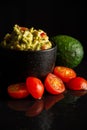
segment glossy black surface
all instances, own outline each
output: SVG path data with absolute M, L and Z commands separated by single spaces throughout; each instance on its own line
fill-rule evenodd
M 36 100 L 29 96 L 28 98 L 20 100 L 14 100 L 9 97 L 6 92 L 6 89 L 2 89 L 1 84 L 0 87 L 0 129 L 6 129 L 8 128 L 10 130 L 44 130 L 72 130 L 76 129 L 81 130 L 86 130 L 87 128 L 86 121 L 87 123 L 87 91 L 71 91 L 67 90 L 62 94 L 55 96 L 45 93 L 42 100 Z M 85 61 L 83 60 L 81 64 L 76 68 L 75 69 L 78 75 L 87 78 L 87 61 Z M 6 86 L 2 86 L 4 87 L 6 88 Z

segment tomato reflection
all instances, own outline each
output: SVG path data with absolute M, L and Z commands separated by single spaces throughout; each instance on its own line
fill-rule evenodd
M 41 100 L 36 100 L 31 107 L 30 105 L 25 114 L 25 115 L 29 117 L 33 117 L 38 115 L 43 111 L 44 107 L 44 101 L 40 99 Z
M 70 93 L 71 95 L 79 97 L 84 95 L 87 94 L 87 91 L 85 90 L 76 90 L 78 91 L 73 90 L 75 91 L 70 91 Z
M 28 99 L 24 100 L 9 100 L 7 103 L 8 107 L 13 110 L 18 111 L 24 111 L 25 112 L 25 116 L 29 117 L 33 117 L 39 115 L 44 109 L 47 110 L 49 109 L 58 102 L 64 98 L 64 95 L 63 94 L 53 95 L 50 94 L 46 95 L 43 99 L 37 100 L 39 99 L 35 100 L 31 101 L 33 100 L 26 100 Z
M 64 95 L 63 94 L 59 94 L 57 95 L 47 95 L 44 101 L 45 107 L 46 110 L 50 109 L 54 104 L 58 102 L 64 98 Z
M 30 101 L 28 100 L 19 100 L 21 101 L 17 100 L 11 100 L 7 102 L 7 104 L 9 108 L 14 110 L 17 111 L 26 111 L 28 108 L 30 104 Z

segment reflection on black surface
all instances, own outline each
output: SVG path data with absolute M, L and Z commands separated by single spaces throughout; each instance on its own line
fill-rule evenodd
M 64 94 L 55 95 L 51 95 L 49 94 L 45 97 L 44 102 L 44 109 L 47 110 L 48 110 L 52 107 L 58 102 L 64 98 Z
M 31 106 L 32 102 L 31 101 L 26 99 L 27 100 L 8 100 L 7 102 L 7 106 L 10 107 L 8 108 L 13 110 L 16 111 L 27 111 L 27 109 Z
M 5 99 L 0 101 L 0 120 L 2 123 L 0 124 L 0 128 L 8 128 L 14 130 L 26 130 L 31 129 L 36 130 L 37 127 L 38 129 L 39 130 L 53 130 L 60 129 L 64 130 L 69 128 L 71 125 L 73 129 L 74 128 L 73 123 L 78 129 L 79 127 L 79 122 L 83 121 L 85 119 L 82 119 L 84 115 L 87 116 L 87 114 L 85 114 L 85 112 L 87 109 L 87 91 L 67 91 L 64 96 L 63 94 L 62 94 L 54 96 L 49 94 L 45 95 L 43 99 L 41 100 L 35 100 L 31 98 L 22 100 Z M 84 110 L 84 114 L 83 112 Z M 5 126 L 4 124 L 5 122 Z M 13 127 L 14 125 L 14 129 Z
M 69 91 L 71 95 L 78 97 L 80 97 L 86 94 L 87 94 L 87 90 L 81 90 L 77 91 Z
M 32 99 L 27 99 L 29 98 L 22 100 L 24 99 L 19 100 L 15 99 L 10 99 L 6 101 L 6 104 L 8 108 L 14 110 L 12 111 L 16 111 L 25 112 L 25 116 L 29 117 L 33 117 L 38 115 L 42 113 L 43 110 L 47 110 L 51 109 L 54 105 L 64 98 L 64 94 L 54 95 L 48 94 L 47 92 L 47 96 L 46 94 L 43 99 L 37 100 L 39 99 L 35 100 L 31 98 Z
M 0 121 L 1 119 L 2 123 L 0 126 L 1 128 L 6 127 L 11 129 L 12 128 L 13 130 L 15 129 L 17 130 L 22 129 L 20 130 L 25 129 L 32 129 L 32 128 L 36 130 L 36 127 L 38 127 L 38 130 L 40 129 L 41 130 L 48 130 L 50 128 L 54 118 L 54 114 L 52 110 L 51 112 L 51 108 L 56 104 L 54 103 L 57 103 L 64 98 L 64 95 L 62 94 L 53 96 L 48 94 L 47 96 L 40 100 L 28 99 L 17 100 L 9 99 L 6 100 L 6 99 L 1 102 L 1 105 L 2 109 L 1 107 L 2 113 L 1 111 L 1 116 Z M 46 102 L 50 105 L 50 106 L 49 110 L 45 108 Z M 13 126 L 14 124 L 14 128 L 13 129 L 11 125 L 9 125 L 10 122 Z M 4 126 L 4 120 L 6 123 L 6 125 Z M 51 101 L 52 98 L 52 103 Z M 51 103 L 52 105 L 49 104 Z
M 28 107 L 28 108 L 25 113 L 25 116 L 29 117 L 33 117 L 38 115 L 43 111 L 44 107 L 44 101 L 42 100 L 36 100 L 33 104 L 32 106 Z
M 42 130 L 58 130 L 56 129 L 63 130 L 75 130 L 73 129 L 83 130 L 87 129 L 87 128 L 83 128 L 86 127 L 87 119 L 86 121 L 87 116 L 87 91 L 72 91 L 67 90 L 66 93 L 54 96 L 48 94 L 44 95 L 43 99 L 38 101 L 39 100 L 35 100 L 29 97 L 30 98 L 19 100 L 11 100 L 6 93 L 6 89 L 2 87 L 0 88 L 3 88 L 0 92 L 0 130 L 4 129 L 15 130 L 37 130 L 35 129 Z M 87 62 L 82 62 L 81 66 L 78 66 L 78 68 L 76 68 L 78 75 L 85 77 L 87 77 Z

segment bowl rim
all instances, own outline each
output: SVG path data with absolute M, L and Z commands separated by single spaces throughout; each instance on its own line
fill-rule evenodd
M 7 48 L 0 46 L 0 50 L 10 52 L 17 52 L 22 53 L 20 52 L 25 53 L 29 53 L 30 51 L 30 53 L 43 52 L 47 52 L 52 50 L 57 49 L 57 44 L 54 42 L 52 42 L 52 47 L 48 49 L 40 50 L 26 50 L 28 51 L 24 50 L 19 50 Z

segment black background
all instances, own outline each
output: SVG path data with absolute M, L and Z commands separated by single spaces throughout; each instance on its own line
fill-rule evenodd
M 76 38 L 81 41 L 84 47 L 85 53 L 86 56 L 87 42 L 87 22 L 86 18 L 87 14 L 87 10 L 86 1 L 80 1 L 69 0 L 71 1 L 64 0 L 66 1 L 60 0 L 62 1 L 56 0 L 58 1 L 52 0 L 46 0 L 42 1 L 34 0 L 29 1 L 31 0 L 18 1 L 18 0 L 13 1 L 7 0 L 9 1 L 2 0 L 0 2 L 0 41 L 1 41 L 6 33 L 11 31 L 14 25 L 14 24 L 18 24 L 21 26 L 25 26 L 29 27 L 33 26 L 36 28 L 40 28 L 47 32 L 49 36 L 51 36 L 61 34 L 65 34 L 70 35 Z
M 14 0 L 0 0 L 0 41 L 1 41 L 6 33 L 11 31 L 14 25 L 15 24 L 19 24 L 20 26 L 24 26 L 29 27 L 33 26 L 36 28 L 40 28 L 46 31 L 50 37 L 51 36 L 61 34 L 65 34 L 70 35 L 80 40 L 84 47 L 85 53 L 85 57 L 87 57 L 87 27 L 87 19 L 86 21 L 87 13 L 87 8 L 86 1 L 74 0 L 65 1 L 61 0 L 50 0 L 42 0 L 44 1 L 38 0 L 25 0 L 21 1 L 17 0 L 13 1 Z M 44 110 L 38 116 L 34 117 L 26 117 L 25 113 L 27 112 L 25 111 L 16 111 L 8 106 L 8 102 L 12 100 L 7 99 L 7 101 L 1 100 L 1 96 L 5 95 L 3 94 L 0 89 L 0 123 L 0 129 L 5 129 L 9 128 L 9 130 L 19 130 L 19 129 L 23 130 L 27 129 L 36 130 L 36 129 L 41 130 L 49 130 L 47 129 L 54 130 L 60 129 L 63 130 L 75 130 L 73 129 L 81 130 L 86 129 L 87 125 L 86 126 L 87 120 L 86 121 L 87 115 L 87 94 L 82 96 L 74 95 L 65 93 L 64 98 L 65 99 L 61 100 L 54 105 L 51 109 L 47 110 L 48 111 Z M 81 64 L 76 69 L 77 74 L 87 78 L 87 61 L 86 61 Z M 26 101 L 28 101 L 30 106 L 30 99 Z M 24 109 L 24 104 L 22 104 L 22 105 Z M 13 99 L 13 103 L 15 103 Z M 0 85 L 2 88 L 1 84 Z M 19 103 L 20 105 L 20 100 Z

